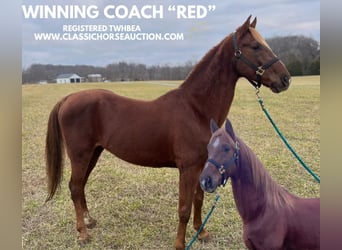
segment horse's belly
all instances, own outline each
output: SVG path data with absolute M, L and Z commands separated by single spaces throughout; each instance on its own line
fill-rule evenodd
M 170 152 L 169 153 L 165 146 L 154 146 L 149 144 L 147 141 L 145 145 L 140 145 L 131 141 L 127 141 L 116 145 L 111 145 L 105 148 L 114 155 L 119 158 L 130 163 L 143 166 L 156 167 L 174 167 L 176 166 Z

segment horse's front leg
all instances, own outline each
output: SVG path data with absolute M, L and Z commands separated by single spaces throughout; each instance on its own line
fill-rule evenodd
M 195 196 L 193 201 L 194 209 L 194 219 L 193 221 L 194 229 L 197 231 L 200 227 L 202 225 L 202 221 L 201 214 L 204 196 L 204 192 L 200 186 L 199 180 L 196 185 L 196 191 Z M 203 240 L 205 241 L 209 239 L 209 233 L 203 228 L 200 233 L 198 237 L 198 239 Z M 197 180 L 199 178 L 198 176 Z
M 195 168 L 191 168 L 183 169 L 180 168 L 179 194 L 178 213 L 179 217 L 179 221 L 176 241 L 175 246 L 177 250 L 185 250 L 185 237 L 187 224 L 189 220 L 191 212 L 191 208 L 194 197 L 194 194 L 196 186 L 196 179 L 198 182 L 197 174 L 193 173 Z

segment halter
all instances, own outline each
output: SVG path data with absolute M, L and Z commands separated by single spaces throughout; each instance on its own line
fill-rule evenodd
M 221 184 L 219 185 L 225 186 L 226 183 L 228 178 L 226 178 L 224 174 L 230 166 L 233 163 L 238 164 L 239 153 L 239 149 L 240 150 L 238 141 L 236 141 L 235 144 L 235 151 L 233 157 L 221 164 L 219 163 L 215 160 L 211 158 L 208 159 L 207 162 L 210 163 L 215 166 L 221 175 Z
M 275 63 L 280 59 L 277 57 L 274 58 L 267 63 L 261 66 L 257 66 L 242 54 L 242 52 L 239 48 L 237 43 L 236 32 L 234 32 L 232 33 L 234 48 L 235 52 L 234 53 L 236 59 L 240 59 L 251 68 L 255 71 L 257 79 L 257 81 L 247 79 L 256 89 L 260 88 L 262 81 L 262 75 L 264 74 L 265 70 L 272 66 Z

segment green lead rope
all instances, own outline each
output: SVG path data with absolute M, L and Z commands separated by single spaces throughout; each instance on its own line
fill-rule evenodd
M 189 250 L 192 245 L 196 240 L 199 234 L 202 230 L 204 226 L 207 222 L 211 215 L 215 207 L 218 200 L 219 200 L 220 196 L 219 194 L 216 194 L 216 197 L 215 197 L 213 205 L 212 205 L 211 209 L 206 216 L 206 217 L 198 230 L 192 239 L 186 247 L 186 250 Z
M 262 109 L 274 128 L 282 140 L 295 157 L 301 164 L 315 179 L 319 184 L 320 182 L 320 178 L 314 173 L 310 167 L 309 168 L 289 143 L 276 125 L 268 112 L 265 107 L 262 98 L 258 95 L 259 93 L 259 89 L 257 89 L 256 96 L 257 94 L 258 101 Z

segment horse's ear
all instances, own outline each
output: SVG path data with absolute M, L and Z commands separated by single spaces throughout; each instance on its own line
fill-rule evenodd
M 226 132 L 235 140 L 236 139 L 235 135 L 231 122 L 230 123 L 229 119 L 226 119 L 225 128 Z
M 251 14 L 244 23 L 244 24 L 241 25 L 238 29 L 240 36 L 244 36 L 242 35 L 246 33 L 244 32 L 247 32 L 250 26 L 250 24 Z
M 210 121 L 210 125 L 211 133 L 213 133 L 219 129 L 219 128 L 216 122 L 212 119 Z
M 250 25 L 253 29 L 254 28 L 256 27 L 257 20 L 256 16 Z

